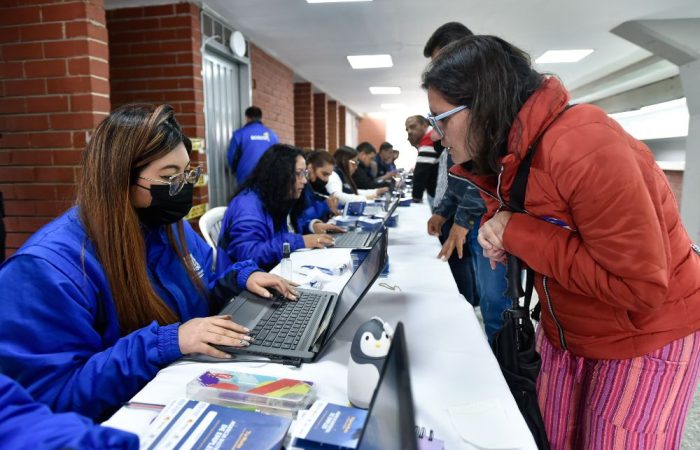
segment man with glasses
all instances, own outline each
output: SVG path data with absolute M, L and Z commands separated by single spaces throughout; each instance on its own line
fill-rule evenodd
M 413 176 L 413 185 L 412 198 L 415 203 L 422 203 L 424 192 L 427 192 L 428 202 L 432 210 L 438 172 L 438 163 L 439 153 L 430 137 L 429 126 L 429 122 L 424 116 L 416 115 L 406 119 L 405 126 L 409 141 L 418 151 L 416 163 Z

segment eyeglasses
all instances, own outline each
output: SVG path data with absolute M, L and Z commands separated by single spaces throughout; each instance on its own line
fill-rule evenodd
M 167 181 L 149 178 L 140 176 L 139 178 L 150 181 L 163 184 L 169 184 L 169 196 L 175 196 L 180 192 L 186 183 L 192 184 L 196 184 L 200 177 L 202 172 L 202 167 L 199 166 L 192 169 L 169 177 Z
M 462 105 L 443 113 L 436 116 L 431 113 L 427 115 L 427 119 L 432 127 L 436 130 L 441 139 L 445 137 L 443 130 L 439 126 L 438 122 L 448 118 L 449 117 L 458 112 L 468 108 L 466 105 Z
M 309 170 L 307 169 L 303 170 L 301 170 L 295 171 L 295 175 L 297 179 L 304 179 L 308 178 L 309 174 Z
M 357 165 L 359 163 L 355 160 L 349 160 L 348 163 L 353 165 Z

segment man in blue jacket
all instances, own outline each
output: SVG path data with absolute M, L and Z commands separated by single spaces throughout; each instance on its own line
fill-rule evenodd
M 139 438 L 134 434 L 111 428 L 94 425 L 90 420 L 75 413 L 53 414 L 48 406 L 34 401 L 28 393 L 18 384 L 0 373 L 0 448 L 11 449 L 35 448 L 42 449 L 100 449 L 107 450 L 126 449 L 135 450 L 139 448 Z
M 262 123 L 262 110 L 254 105 L 245 110 L 246 124 L 242 127 L 235 131 L 231 139 L 227 155 L 228 162 L 231 169 L 236 171 L 236 177 L 238 185 L 242 184 L 256 166 L 263 153 L 272 145 L 279 142 L 277 135 Z

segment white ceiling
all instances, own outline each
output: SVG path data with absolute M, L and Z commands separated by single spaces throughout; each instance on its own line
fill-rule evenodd
M 309 81 L 356 112 L 362 114 L 380 111 L 380 103 L 403 103 L 407 113 L 427 113 L 427 105 L 424 92 L 420 88 L 420 76 L 427 62 L 422 53 L 425 42 L 437 27 L 448 21 L 460 21 L 476 33 L 498 35 L 527 51 L 534 59 L 548 49 L 570 49 L 593 48 L 595 52 L 578 63 L 541 65 L 538 70 L 557 74 L 570 89 L 581 87 L 647 57 L 650 53 L 611 33 L 611 29 L 626 21 L 635 20 L 691 18 L 700 17 L 700 0 L 442 0 L 438 1 L 400 0 L 375 0 L 370 2 L 348 3 L 308 4 L 305 0 L 200 0 L 204 5 L 217 13 L 252 41 L 287 65 L 300 77 Z M 392 68 L 352 70 L 345 55 L 391 53 L 394 63 Z M 373 96 L 369 93 L 369 86 L 401 86 L 402 95 Z M 106 0 L 108 8 L 154 3 L 170 3 L 166 1 Z M 668 71 L 660 71 L 659 79 L 668 76 Z

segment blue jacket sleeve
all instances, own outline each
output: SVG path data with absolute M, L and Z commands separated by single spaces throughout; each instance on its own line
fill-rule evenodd
M 455 193 L 455 183 L 451 177 L 448 177 L 448 182 L 446 190 L 440 202 L 434 209 L 434 213 L 448 219 L 452 217 L 456 213 L 458 200 Z
M 263 268 L 273 268 L 282 258 L 283 242 L 289 242 L 292 251 L 305 247 L 302 235 L 287 232 L 277 234 L 270 238 L 266 232 L 268 226 L 263 218 L 255 215 L 246 215 L 236 218 L 233 222 L 231 227 L 225 231 L 229 236 L 226 252 L 231 260 L 236 261 L 251 260 Z
M 302 234 L 309 234 L 313 232 L 309 228 L 310 223 L 314 220 L 322 220 L 331 212 L 325 200 L 315 200 L 302 211 L 297 219 L 297 231 Z
M 196 259 L 204 263 L 202 268 L 210 296 L 217 305 L 221 305 L 226 301 L 239 294 L 246 289 L 247 281 L 250 276 L 253 272 L 261 270 L 254 261 L 248 260 L 237 262 L 230 266 L 223 269 L 219 272 L 213 270 L 213 250 L 202 238 L 189 228 L 191 232 L 190 246 L 193 252 L 196 252 Z M 188 223 L 185 227 L 189 227 Z
M 34 255 L 18 255 L 4 265 L 0 271 L 0 315 L 2 322 L 0 329 L 0 362 L 2 372 L 16 379 L 37 400 L 47 404 L 55 411 L 73 411 L 96 419 L 130 398 L 164 366 L 179 358 L 178 323 L 160 327 L 154 322 L 121 338 L 114 320 L 105 325 L 99 311 L 110 307 L 114 316 L 114 307 L 99 292 L 78 284 L 81 279 L 66 275 L 69 267 L 60 267 Z
M 135 450 L 139 448 L 139 438 L 134 434 L 111 428 L 93 425 L 91 421 L 74 413 L 53 414 L 46 405 L 36 402 L 16 383 L 7 377 L 0 375 L 0 448 L 15 449 L 23 448 L 62 449 L 66 448 L 77 449 Z

